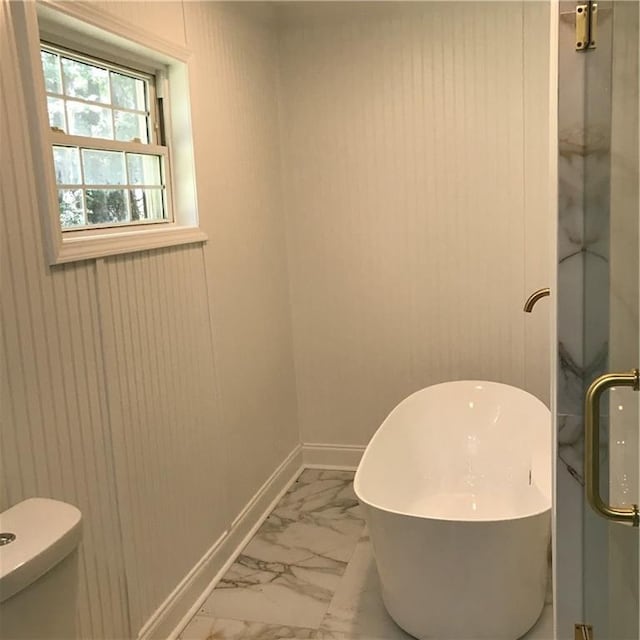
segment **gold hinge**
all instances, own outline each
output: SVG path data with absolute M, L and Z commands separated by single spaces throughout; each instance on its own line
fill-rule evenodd
M 588 49 L 596 48 L 597 28 L 598 3 L 590 0 L 589 2 L 576 5 L 576 40 L 575 47 L 577 51 L 584 51 Z
M 593 630 L 592 625 L 585 624 L 581 623 L 576 623 L 574 629 L 575 629 L 574 636 L 574 640 L 594 640 Z

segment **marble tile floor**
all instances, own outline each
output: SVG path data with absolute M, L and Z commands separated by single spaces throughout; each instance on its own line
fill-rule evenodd
M 306 469 L 284 496 L 180 635 L 178 640 L 271 640 L 294 639 L 333 640 L 413 640 L 389 618 L 382 602 L 375 565 L 364 521 L 352 488 L 353 472 L 345 471 Z M 547 604 L 537 625 L 525 636 L 526 640 L 552 640 L 552 606 Z

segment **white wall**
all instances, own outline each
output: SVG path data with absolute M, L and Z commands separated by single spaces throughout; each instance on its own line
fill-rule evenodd
M 229 526 L 248 500 L 298 442 L 277 130 L 277 37 L 271 7 L 184 3 L 102 3 L 98 6 L 130 24 L 146 24 L 156 35 L 190 48 L 191 97 L 201 225 L 209 235 L 208 243 L 49 268 L 45 265 L 22 97 L 8 3 L 0 4 L 2 177 L 2 365 L 3 369 L 2 488 L 0 509 L 37 494 L 77 503 L 85 517 L 81 572 L 80 635 L 84 638 L 125 638 L 134 634 L 210 546 Z
M 273 7 L 268 3 L 184 3 L 189 46 L 194 54 L 194 64 L 190 66 L 191 87 L 195 95 L 192 105 L 201 224 L 210 237 L 205 255 L 217 362 L 220 372 L 221 410 L 227 427 L 229 487 L 232 513 L 236 514 L 299 440 L 295 391 L 278 130 L 278 44 Z
M 547 401 L 549 392 L 548 303 L 543 300 L 530 317 L 523 313 L 522 304 L 531 290 L 550 285 L 549 229 L 551 221 L 547 208 L 548 8 L 545 3 L 425 3 L 287 3 L 282 11 L 282 123 L 295 354 L 301 434 L 304 442 L 365 444 L 393 406 L 412 391 L 432 383 L 457 378 L 485 378 L 526 387 Z

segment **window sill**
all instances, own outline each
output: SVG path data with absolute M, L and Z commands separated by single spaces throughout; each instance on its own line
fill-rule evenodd
M 197 227 L 183 227 L 173 226 L 159 229 L 139 229 L 107 234 L 93 235 L 86 235 L 75 237 L 63 237 L 55 256 L 50 264 L 59 264 L 133 252 L 149 250 L 184 244 L 197 243 L 205 243 L 208 238 L 207 234 Z

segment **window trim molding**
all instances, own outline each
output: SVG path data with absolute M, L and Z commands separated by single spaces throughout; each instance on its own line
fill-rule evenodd
M 177 61 L 187 63 L 191 55 L 190 50 L 162 38 L 151 32 L 138 27 L 133 27 L 130 23 L 99 10 L 87 3 L 79 2 L 61 2 L 57 0 L 37 0 L 35 4 L 37 14 L 45 20 L 71 28 L 77 32 L 84 32 L 90 39 L 96 36 L 103 40 L 132 52 L 136 49 L 135 45 L 140 45 L 143 50 L 153 50 L 152 59 L 157 59 L 157 54 L 162 57 L 161 62 L 168 63 Z
M 52 265 L 183 244 L 207 242 L 208 235 L 198 227 L 196 184 L 189 99 L 187 61 L 190 56 L 189 51 L 81 3 L 59 3 L 48 0 L 10 3 L 19 56 L 36 187 L 36 194 L 42 225 L 47 263 Z M 91 234 L 71 234 L 62 232 L 57 204 L 57 192 L 51 147 L 51 135 L 46 107 L 46 94 L 40 58 L 41 19 L 45 25 L 44 32 L 47 36 L 57 31 L 74 34 L 73 39 L 104 43 L 107 49 L 118 46 L 135 62 L 140 61 L 143 70 L 165 66 L 169 84 L 182 99 L 170 101 L 167 117 L 172 126 L 171 139 L 181 143 L 169 145 L 172 162 L 174 221 L 160 225 L 144 225 L 119 229 L 98 230 Z M 103 51 L 99 44 L 90 51 Z

